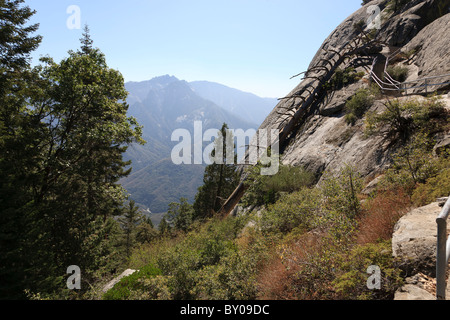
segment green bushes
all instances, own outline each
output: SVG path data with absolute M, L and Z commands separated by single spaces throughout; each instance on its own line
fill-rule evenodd
M 391 239 L 393 225 L 403 213 L 409 202 L 396 205 L 400 194 L 394 194 L 385 202 L 385 195 L 368 202 L 368 206 L 361 207 L 359 195 L 363 185 L 361 177 L 351 167 L 346 166 L 337 174 L 326 173 L 322 178 L 317 188 L 305 188 L 282 197 L 274 204 L 262 211 L 259 223 L 261 236 L 268 240 L 274 253 L 260 273 L 259 280 L 260 295 L 264 298 L 317 299 L 390 299 L 395 291 L 402 283 L 398 266 L 392 258 L 389 241 L 378 241 L 382 239 Z M 367 286 L 368 275 L 367 270 L 370 265 L 377 265 L 382 271 L 382 286 L 380 290 L 370 290 Z M 375 222 L 379 235 L 368 234 L 373 225 L 363 228 L 359 225 L 361 221 L 365 223 Z M 395 214 L 390 214 L 391 210 L 395 210 Z
M 377 94 L 378 94 L 378 89 L 374 87 L 364 88 L 360 89 L 346 102 L 345 107 L 345 113 L 346 111 L 345 119 L 348 124 L 354 125 L 356 121 L 362 117 L 365 113 L 373 104 Z
M 133 267 L 141 270 L 140 272 L 123 279 L 112 289 L 105 294 L 104 299 L 173 299 L 177 300 L 206 299 L 254 299 L 256 294 L 256 269 L 259 259 L 259 251 L 255 247 L 247 248 L 240 245 L 237 240 L 246 222 L 245 218 L 237 218 L 224 220 L 214 219 L 203 224 L 198 224 L 196 230 L 181 234 L 176 240 L 170 238 L 146 245 L 135 251 L 131 259 L 134 263 Z M 143 260 L 142 256 L 150 256 L 150 260 Z
M 105 299 L 167 299 L 238 300 L 264 298 L 317 299 L 361 299 L 390 298 L 394 289 L 399 285 L 398 270 L 387 249 L 389 245 L 385 242 L 357 243 L 359 218 L 364 211 L 360 205 L 358 196 L 362 186 L 362 180 L 352 168 L 347 166 L 335 175 L 327 173 L 322 177 L 320 185 L 314 188 L 304 186 L 293 192 L 283 192 L 275 203 L 268 204 L 267 208 L 244 217 L 224 219 L 215 218 L 205 223 L 198 223 L 196 227 L 186 233 L 181 231 L 176 238 L 161 239 L 151 244 L 144 244 L 131 255 L 131 267 L 142 271 L 122 280 L 111 290 L 105 294 Z M 382 269 L 382 289 L 374 292 L 367 289 L 367 267 L 375 264 Z
M 431 135 L 444 130 L 448 125 L 448 119 L 449 113 L 445 108 L 442 102 L 434 97 L 423 101 L 415 100 L 415 99 L 404 102 L 397 100 L 390 100 L 385 104 L 386 108 L 382 113 L 368 113 L 366 119 L 366 126 L 365 133 L 368 135 L 382 135 L 387 139 L 392 141 L 400 139 L 403 143 L 409 140 L 411 136 L 419 132 Z
M 332 283 L 338 299 L 351 300 L 369 300 L 392 299 L 395 292 L 403 283 L 398 263 L 391 257 L 391 241 L 387 241 L 379 243 L 372 243 L 364 245 L 358 245 L 353 248 L 347 253 L 343 253 L 336 258 L 336 267 L 337 273 Z M 368 266 L 376 266 L 381 272 L 380 289 L 374 290 L 367 287 L 368 275 Z
M 408 68 L 404 66 L 398 65 L 394 66 L 389 66 L 386 70 L 387 73 L 395 80 L 399 82 L 405 82 L 408 76 L 409 72 Z
M 382 189 L 402 189 L 410 196 L 414 196 L 413 201 L 416 205 L 422 205 L 434 201 L 433 197 L 438 197 L 448 192 L 446 176 L 449 165 L 448 155 L 444 153 L 439 156 L 432 155 L 436 134 L 448 130 L 448 112 L 440 101 L 435 96 L 422 101 L 414 100 L 403 102 L 396 100 L 389 101 L 386 105 L 386 110 L 379 114 L 369 114 L 366 119 L 367 125 L 365 133 L 382 135 L 392 142 L 403 144 L 392 156 L 393 164 L 386 172 L 381 184 Z M 442 178 L 442 184 L 437 183 Z
M 419 184 L 413 192 L 412 196 L 412 200 L 415 205 L 419 206 L 423 206 L 434 201 L 440 197 L 449 196 L 450 190 L 450 159 L 446 159 L 447 164 L 445 169 L 441 170 L 438 175 L 431 177 L 424 183 Z
M 334 236 L 339 237 L 353 229 L 354 218 L 358 215 L 360 208 L 359 199 L 356 197 L 362 188 L 362 181 L 358 175 L 352 168 L 347 166 L 342 169 L 338 175 L 334 176 L 329 173 L 325 173 L 320 186 L 315 188 L 304 188 L 296 192 L 284 195 L 274 204 L 270 205 L 261 213 L 260 224 L 261 231 L 266 235 L 285 236 L 292 232 L 300 235 L 315 228 L 328 229 L 328 232 Z
M 264 176 L 260 175 L 260 164 L 252 168 L 248 180 L 249 187 L 242 201 L 243 206 L 257 206 L 273 204 L 285 193 L 291 193 L 313 184 L 315 179 L 313 174 L 300 167 L 288 166 L 281 165 L 277 174 L 272 176 Z
M 313 220 L 319 215 L 320 207 L 319 189 L 313 189 L 305 188 L 297 192 L 283 196 L 279 201 L 274 204 L 269 206 L 267 210 L 262 213 L 260 224 L 263 233 L 278 234 L 278 233 L 285 234 L 289 233 L 295 229 L 298 231 L 303 232 L 310 230 L 314 224 Z
M 365 74 L 364 72 L 357 72 L 353 67 L 349 67 L 344 69 L 337 68 L 333 75 L 329 81 L 325 83 L 324 88 L 327 90 L 338 90 L 346 86 L 356 82 L 362 79 Z
M 152 265 L 148 265 L 143 267 L 140 271 L 136 272 L 129 276 L 123 278 L 111 289 L 104 294 L 103 299 L 106 300 L 126 300 L 132 298 L 134 291 L 138 291 L 143 290 L 144 284 L 143 280 L 152 278 L 161 275 L 161 270 L 157 268 Z

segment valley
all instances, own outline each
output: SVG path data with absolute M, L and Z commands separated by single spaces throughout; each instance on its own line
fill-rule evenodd
M 234 89 L 217 83 L 205 81 L 188 82 L 180 80 L 173 76 L 165 75 L 141 82 L 129 82 L 124 85 L 129 93 L 127 101 L 130 106 L 128 114 L 136 118 L 139 124 L 143 126 L 143 139 L 147 141 L 146 145 L 132 144 L 124 156 L 125 160 L 132 160 L 132 173 L 121 180 L 121 184 L 130 194 L 132 199 L 143 209 L 144 213 L 149 214 L 154 223 L 158 224 L 162 216 L 166 211 L 170 203 L 179 201 L 182 196 L 192 202 L 197 190 L 202 184 L 204 164 L 180 165 L 173 164 L 170 158 L 172 149 L 178 142 L 171 141 L 171 134 L 177 129 L 185 129 L 193 133 L 194 121 L 201 121 L 203 131 L 210 129 L 220 129 L 223 123 L 227 123 L 230 128 L 247 130 L 252 129 L 256 130 L 258 126 L 279 102 L 276 98 L 261 98 L 253 94 Z

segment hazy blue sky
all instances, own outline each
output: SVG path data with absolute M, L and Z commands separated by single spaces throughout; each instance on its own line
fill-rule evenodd
M 45 37 L 34 57 L 47 54 L 59 61 L 66 56 L 68 50 L 78 48 L 82 30 L 67 28 L 67 21 L 72 15 L 67 13 L 67 9 L 71 4 L 80 7 L 82 25 L 89 24 L 94 45 L 104 51 L 109 66 L 119 70 L 124 76 L 126 81 L 142 81 L 161 75 L 170 74 L 187 81 L 204 80 L 213 81 L 266 97 L 283 97 L 297 85 L 298 79 L 289 80 L 291 76 L 306 69 L 312 58 L 326 37 L 346 18 L 361 6 L 361 0 L 318 0 L 314 1 L 292 0 L 132 0 L 123 1 L 108 0 L 27 0 L 27 4 L 38 12 L 31 21 L 40 23 L 39 33 Z

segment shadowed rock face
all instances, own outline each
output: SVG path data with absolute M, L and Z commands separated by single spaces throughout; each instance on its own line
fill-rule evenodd
M 450 14 L 446 14 L 446 15 L 436 20 L 424 28 L 407 44 L 403 47 L 402 51 L 405 53 L 409 53 L 414 52 L 411 59 L 410 63 L 414 68 L 408 80 L 413 80 L 426 77 L 448 74 L 450 74 L 450 38 L 448 33 L 450 29 Z M 448 80 L 450 77 L 445 78 L 435 82 L 439 82 L 442 80 Z M 437 88 L 445 87 L 444 85 Z
M 366 75 L 362 80 L 325 95 L 321 101 L 312 105 L 309 113 L 300 120 L 296 130 L 283 151 L 282 160 L 283 164 L 300 165 L 317 173 L 327 170 L 336 172 L 345 164 L 353 165 L 366 177 L 373 177 L 385 170 L 390 164 L 390 156 L 394 150 L 384 142 L 381 137 L 364 138 L 364 119 L 359 120 L 352 126 L 345 123 L 345 103 L 362 87 L 367 86 L 369 79 L 367 71 L 376 55 L 370 53 L 364 58 L 359 57 L 359 61 L 351 60 L 339 66 L 340 70 L 352 65 L 358 72 L 365 71 Z M 377 5 L 381 8 L 381 27 L 376 37 L 384 45 L 378 55 L 385 58 L 394 51 L 400 48 L 405 55 L 409 55 L 407 61 L 402 62 L 409 70 L 408 80 L 413 80 L 427 76 L 450 73 L 450 39 L 448 35 L 450 16 L 444 9 L 450 7 L 450 0 L 417 0 L 409 2 L 400 12 L 393 13 L 386 9 L 387 1 L 375 0 L 360 8 L 337 27 L 323 43 L 310 64 L 310 69 L 324 59 L 330 59 L 336 51 L 342 50 L 358 33 L 355 28 L 355 24 L 368 19 L 368 6 Z M 280 128 L 280 114 L 293 105 L 300 105 L 302 100 L 293 98 L 281 100 L 275 108 L 262 124 L 260 128 Z M 288 96 L 305 90 L 314 80 L 307 78 L 300 82 Z M 384 108 L 383 100 L 375 102 L 370 111 L 378 111 Z M 446 89 L 445 85 L 434 89 Z

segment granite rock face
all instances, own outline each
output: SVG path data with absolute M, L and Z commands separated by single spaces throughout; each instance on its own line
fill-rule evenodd
M 436 259 L 437 228 L 436 219 L 442 209 L 437 201 L 426 206 L 415 209 L 410 212 L 401 218 L 395 226 L 392 242 L 393 255 L 403 260 L 405 265 L 410 266 L 409 269 L 414 268 L 413 272 L 421 271 L 433 276 L 435 275 Z
M 375 56 L 379 56 L 382 61 L 399 48 L 404 55 L 410 55 L 401 62 L 409 68 L 408 81 L 429 76 L 450 73 L 450 39 L 448 32 L 450 25 L 449 0 L 411 0 L 400 12 L 392 13 L 387 9 L 387 1 L 374 0 L 359 9 L 338 26 L 324 42 L 311 62 L 310 69 L 324 59 L 330 59 L 333 53 L 342 50 L 358 33 L 354 25 L 368 19 L 368 8 L 376 4 L 381 10 L 381 27 L 376 37 L 383 44 L 380 53 L 358 57 L 342 64 L 339 68 L 354 67 L 356 72 L 367 72 L 362 80 L 326 94 L 321 100 L 310 107 L 310 111 L 299 121 L 296 131 L 283 150 L 281 159 L 284 164 L 303 166 L 319 175 L 325 170 L 337 171 L 345 164 L 352 165 L 362 174 L 370 180 L 384 171 L 391 163 L 391 154 L 396 151 L 380 137 L 364 137 L 364 118 L 357 121 L 353 126 L 345 123 L 345 103 L 362 87 L 366 87 L 370 81 L 368 73 Z M 282 129 L 281 114 L 292 105 L 301 105 L 301 99 L 293 98 L 281 100 L 269 116 L 265 120 L 259 128 Z M 288 97 L 305 90 L 314 81 L 310 78 L 305 78 L 291 92 Z M 370 111 L 383 111 L 385 101 L 381 100 L 375 102 Z M 442 85 L 433 88 L 444 90 L 450 86 Z M 425 94 L 418 90 L 408 93 Z M 443 136 L 442 143 L 446 143 Z
M 396 292 L 394 300 L 434 300 L 436 293 L 436 258 L 437 236 L 437 226 L 436 219 L 442 210 L 442 206 L 446 199 L 442 201 L 437 201 L 428 205 L 412 210 L 398 221 L 395 227 L 392 242 L 392 248 L 393 256 L 401 262 L 402 269 L 410 276 L 405 279 L 405 285 Z M 450 299 L 450 286 L 447 286 L 447 299 Z M 448 230 L 450 233 L 450 226 Z
M 433 76 L 448 75 L 447 77 L 435 79 L 429 82 L 436 83 L 444 82 L 450 80 L 450 38 L 447 31 L 450 30 L 450 13 L 449 13 L 428 25 L 419 32 L 402 50 L 405 53 L 409 53 L 414 52 L 409 65 L 413 66 L 413 71 L 407 80 L 415 80 L 421 78 Z M 449 88 L 449 85 L 439 85 L 432 89 Z

